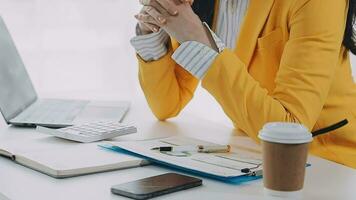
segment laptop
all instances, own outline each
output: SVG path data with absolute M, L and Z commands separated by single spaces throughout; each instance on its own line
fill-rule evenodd
M 101 121 L 121 121 L 129 108 L 130 103 L 126 101 L 121 101 L 103 102 L 83 100 L 43 99 L 39 98 L 18 52 L 7 28 L 1 16 L 0 17 L 0 110 L 5 120 L 9 124 L 24 126 L 34 126 L 38 125 L 42 126 L 58 128 L 77 124 Z

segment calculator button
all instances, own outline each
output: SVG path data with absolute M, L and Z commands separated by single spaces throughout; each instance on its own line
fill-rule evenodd
M 68 127 L 59 129 L 47 129 L 42 132 L 46 133 L 50 133 L 52 135 L 62 138 L 79 142 L 85 142 L 89 141 L 91 142 L 98 141 L 115 137 L 125 134 L 136 133 L 136 128 L 132 125 L 123 124 L 118 122 L 108 121 L 103 122 L 89 123 L 78 125 Z

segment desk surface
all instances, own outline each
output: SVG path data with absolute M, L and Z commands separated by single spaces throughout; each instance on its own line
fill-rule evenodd
M 0 192 L 11 199 L 49 199 L 53 200 L 66 199 L 88 200 L 107 199 L 126 199 L 110 193 L 110 187 L 113 185 L 146 177 L 160 174 L 171 171 L 153 165 L 144 167 L 103 173 L 65 179 L 55 179 L 27 168 L 19 165 L 5 158 L 0 157 Z M 132 104 L 132 108 L 124 121 L 134 121 L 137 125 L 140 133 L 120 138 L 118 140 L 144 139 L 174 135 L 185 135 L 219 143 L 229 143 L 236 147 L 241 147 L 258 149 L 259 147 L 248 138 L 236 132 L 229 127 L 220 124 L 199 119 L 188 114 L 184 114 L 179 118 L 166 122 L 158 122 L 154 119 L 146 105 L 141 101 Z M 355 186 L 356 184 L 356 170 L 322 159 L 310 155 L 309 162 L 313 165 L 307 169 L 306 176 L 304 196 L 308 199 L 356 199 L 356 194 Z M 262 180 L 253 181 L 239 185 L 232 185 L 212 180 L 204 179 L 204 186 L 164 196 L 157 199 L 217 199 L 265 199 L 263 195 L 263 185 Z M 49 141 L 48 146 L 70 146 L 72 143 L 40 134 L 29 128 L 25 128 L 7 127 L 3 126 L 0 132 L 0 141 L 28 140 L 30 142 L 44 139 Z
M 121 98 L 142 93 L 138 88 L 136 60 L 134 56 L 134 50 L 130 46 L 128 38 L 133 37 L 136 21 L 133 16 L 140 8 L 138 1 L 118 0 L 114 1 L 92 0 L 76 0 L 54 1 L 42 0 L 8 1 L 2 0 L 0 4 L 0 13 L 5 20 L 37 90 L 41 96 L 62 97 L 63 92 L 71 91 L 67 97 L 89 98 L 94 97 L 99 100 L 111 98 Z M 90 200 L 123 199 L 110 193 L 110 186 L 116 184 L 163 173 L 169 170 L 153 166 L 91 175 L 61 180 L 54 179 L 14 163 L 4 158 L 0 158 L 0 192 L 11 199 L 34 199 L 38 200 L 47 199 L 83 199 Z M 121 139 L 158 137 L 170 134 L 183 134 L 217 142 L 253 146 L 252 142 L 246 138 L 237 137 L 235 132 L 221 118 L 225 117 L 216 102 L 207 92 L 198 88 L 198 93 L 188 107 L 194 106 L 194 110 L 198 110 L 200 115 L 209 115 L 208 119 L 215 118 L 219 123 L 203 120 L 186 114 L 187 107 L 179 118 L 165 123 L 157 122 L 143 102 L 135 104 L 134 103 L 126 121 L 136 121 L 140 132 L 134 136 L 129 136 Z M 307 169 L 305 193 L 307 199 L 356 199 L 356 171 L 346 167 L 314 157 L 310 157 L 310 162 L 314 165 Z M 236 199 L 263 199 L 262 181 L 258 180 L 238 186 L 230 185 L 211 180 L 204 179 L 204 186 L 190 190 L 169 195 L 160 199 Z M 61 143 L 35 132 L 31 129 L 9 128 L 0 120 L 0 142 L 23 140 L 35 141 L 47 138 L 49 146 L 54 145 L 65 147 L 69 143 Z M 0 193 L 0 200 L 4 199 Z

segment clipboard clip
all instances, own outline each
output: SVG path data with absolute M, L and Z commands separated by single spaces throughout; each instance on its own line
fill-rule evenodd
M 243 173 L 247 175 L 248 176 L 262 176 L 263 172 L 263 170 L 262 169 L 253 171 L 255 169 L 256 169 L 262 165 L 258 165 L 258 166 L 251 168 L 245 168 L 241 169 L 241 173 Z

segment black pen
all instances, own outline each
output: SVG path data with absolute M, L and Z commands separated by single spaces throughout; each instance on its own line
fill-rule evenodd
M 176 147 L 168 146 L 157 147 L 150 149 L 153 150 L 157 150 L 163 152 L 184 152 L 193 151 L 203 153 L 225 153 L 230 152 L 231 148 L 231 146 L 229 145 L 194 145 L 192 146 L 174 146 Z

